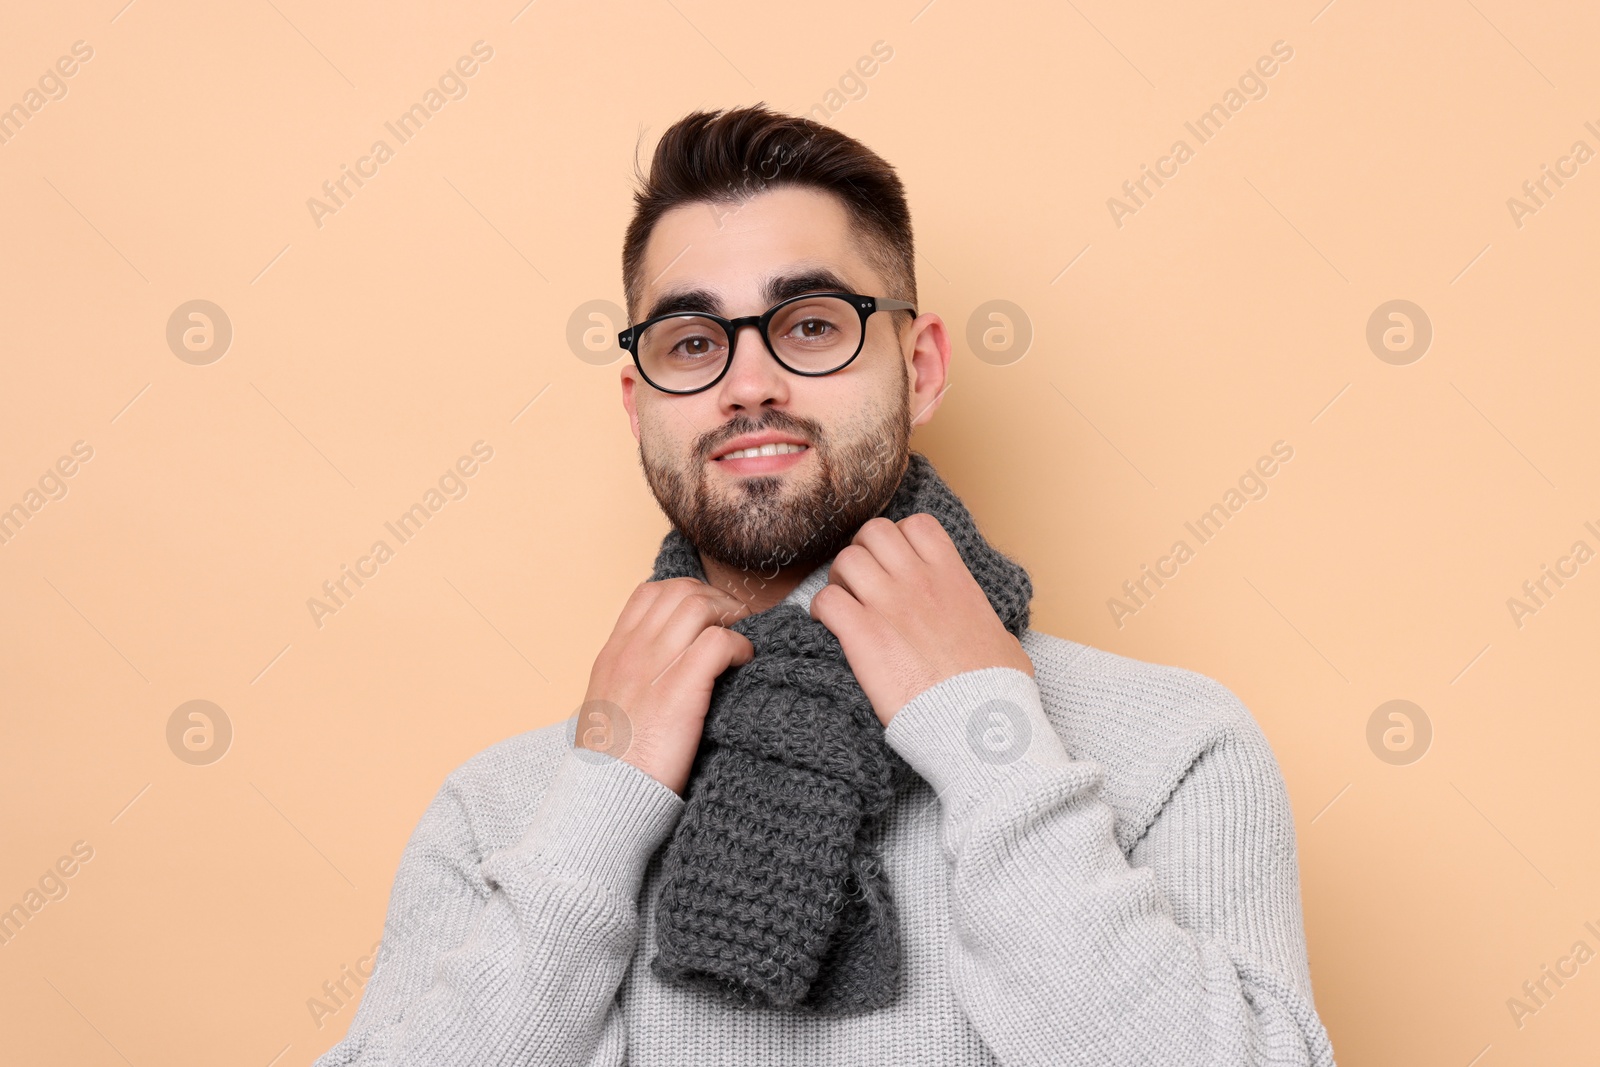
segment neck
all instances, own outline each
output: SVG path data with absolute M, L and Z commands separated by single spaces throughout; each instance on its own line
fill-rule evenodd
M 700 553 L 700 561 L 708 584 L 727 592 L 749 607 L 751 614 L 757 614 L 778 604 L 804 580 L 821 562 L 798 564 L 780 568 L 775 575 L 730 566 Z

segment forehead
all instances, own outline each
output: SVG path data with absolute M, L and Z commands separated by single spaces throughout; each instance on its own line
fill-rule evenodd
M 726 310 L 761 300 L 765 282 L 772 277 L 819 269 L 829 270 L 859 292 L 877 295 L 882 280 L 863 254 L 850 216 L 841 199 L 821 189 L 791 186 L 768 190 L 741 202 L 682 204 L 661 215 L 647 243 L 642 265 L 641 310 L 646 312 L 665 295 L 693 289 L 718 294 Z

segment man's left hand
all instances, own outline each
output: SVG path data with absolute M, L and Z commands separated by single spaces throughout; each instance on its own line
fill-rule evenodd
M 810 613 L 839 639 L 847 661 L 883 725 L 916 696 L 941 681 L 967 671 L 994 666 L 1013 667 L 1033 676 L 1033 665 L 1017 638 L 1006 630 L 942 525 L 930 514 L 915 513 L 897 523 L 880 516 L 869 520 L 831 563 L 829 583 L 812 598 Z

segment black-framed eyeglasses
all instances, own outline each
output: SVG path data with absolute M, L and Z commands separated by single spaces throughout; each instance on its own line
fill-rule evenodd
M 703 312 L 673 312 L 647 320 L 618 333 L 619 346 L 630 353 L 642 377 L 658 391 L 675 394 L 692 394 L 714 386 L 727 373 L 738 332 L 748 324 L 756 327 L 768 352 L 788 371 L 805 376 L 821 376 L 837 372 L 852 362 L 863 348 L 867 318 L 877 311 L 916 311 L 909 302 L 842 292 L 817 292 L 785 299 L 761 314 L 729 319 Z

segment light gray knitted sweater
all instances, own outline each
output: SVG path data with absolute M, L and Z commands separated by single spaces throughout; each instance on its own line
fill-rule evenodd
M 314 1067 L 438 1067 L 551 1064 L 668 1067 L 783 1065 L 1282 1065 L 1333 1065 L 1332 1047 L 1313 1004 L 1301 909 L 1294 823 L 1279 767 L 1256 721 L 1228 688 L 1196 672 L 1131 659 L 1030 630 L 1022 638 L 1036 675 L 999 667 L 965 672 L 924 691 L 893 717 L 884 737 L 922 776 L 884 816 L 880 843 L 904 938 L 904 988 L 890 1006 L 864 1015 L 828 1018 L 730 1007 L 655 979 L 649 968 L 660 857 L 686 802 L 651 776 L 609 755 L 572 749 L 573 719 L 507 739 L 474 756 L 449 776 L 407 844 L 392 891 L 382 949 L 348 1033 Z M 1024 710 L 1028 743 L 1019 758 L 1000 760 L 968 740 L 973 711 L 997 699 Z M 787 598 L 804 606 L 828 578 L 824 564 Z

